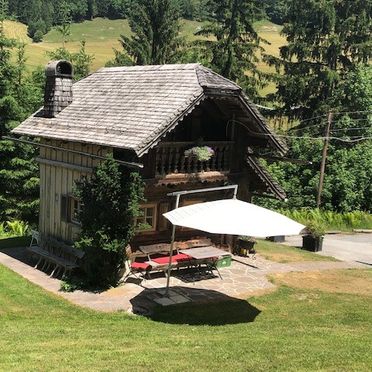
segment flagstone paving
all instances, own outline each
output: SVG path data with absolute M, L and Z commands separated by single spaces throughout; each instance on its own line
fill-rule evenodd
M 180 303 L 188 301 L 209 301 L 235 298 L 242 299 L 261 291 L 270 290 L 276 287 L 268 279 L 268 274 L 296 271 L 312 271 L 363 267 L 363 265 L 353 262 L 326 262 L 322 261 L 298 262 L 285 264 L 269 261 L 257 255 L 257 259 L 241 257 L 234 257 L 231 267 L 220 269 L 223 280 L 217 275 L 205 275 L 203 280 L 191 282 L 189 281 L 192 276 L 183 271 L 173 273 L 170 283 L 173 291 L 170 303 Z M 154 274 L 152 280 L 141 280 L 134 277 L 130 277 L 118 287 L 99 293 L 77 291 L 70 293 L 60 291 L 60 280 L 50 277 L 43 272 L 35 269 L 28 263 L 24 248 L 0 250 L 0 263 L 37 285 L 78 305 L 100 311 L 109 312 L 118 310 L 139 313 L 146 313 L 149 309 L 150 303 L 163 301 L 164 295 L 160 290 L 165 287 L 166 280 L 163 274 Z

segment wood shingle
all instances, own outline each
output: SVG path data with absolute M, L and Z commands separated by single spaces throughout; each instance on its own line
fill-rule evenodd
M 215 92 L 222 94 L 231 94 L 244 101 L 254 114 L 263 134 L 267 136 L 271 145 L 281 152 L 285 152 L 285 145 L 276 138 L 257 109 L 243 94 L 241 88 L 234 83 L 198 64 L 180 64 L 172 65 L 121 67 L 103 68 L 73 85 L 73 101 L 56 116 L 51 118 L 46 116 L 43 108 L 27 119 L 12 131 L 16 134 L 107 146 L 134 150 L 138 156 L 142 156 L 162 138 L 168 131 L 172 129 L 204 99 Z

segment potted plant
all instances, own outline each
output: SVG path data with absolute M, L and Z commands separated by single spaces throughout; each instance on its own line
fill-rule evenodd
M 195 146 L 191 148 L 186 150 L 185 149 L 184 156 L 187 158 L 193 158 L 197 160 L 198 161 L 206 161 L 210 160 L 213 155 L 214 157 L 214 151 L 211 147 L 207 146 Z
M 247 256 L 250 254 L 255 254 L 256 252 L 255 248 L 254 247 L 257 242 L 254 238 L 250 237 L 242 237 L 242 236 L 238 238 L 237 243 L 234 250 L 234 253 L 240 256 Z
M 317 252 L 322 250 L 323 241 L 324 237 L 325 231 L 324 227 L 319 223 L 313 222 L 309 222 L 306 227 L 306 232 L 304 236 L 303 234 L 303 246 L 302 244 L 303 249 L 314 252 Z

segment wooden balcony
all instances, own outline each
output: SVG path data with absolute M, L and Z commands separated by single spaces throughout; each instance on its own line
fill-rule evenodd
M 161 143 L 156 150 L 156 157 L 155 161 L 156 165 L 155 174 L 158 179 L 170 174 L 186 174 L 184 175 L 196 174 L 206 172 L 218 172 L 226 174 L 230 172 L 231 160 L 232 141 L 222 141 L 220 142 L 205 142 L 196 145 L 194 142 L 179 142 Z M 209 146 L 214 150 L 214 154 L 209 161 L 199 161 L 192 157 L 186 157 L 184 153 L 187 150 L 195 146 Z

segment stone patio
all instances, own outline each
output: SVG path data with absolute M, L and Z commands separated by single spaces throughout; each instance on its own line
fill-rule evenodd
M 321 261 L 301 262 L 286 264 L 277 263 L 266 260 L 258 255 L 256 259 L 234 256 L 231 267 L 220 269 L 222 281 L 216 271 L 214 275 L 206 275 L 202 280 L 190 281 L 193 276 L 185 274 L 184 270 L 172 272 L 171 282 L 172 291 L 170 296 L 171 300 L 164 300 L 164 294 L 161 290 L 165 288 L 166 280 L 163 274 L 154 274 L 150 280 L 145 280 L 132 276 L 119 286 L 100 293 L 77 291 L 70 293 L 60 292 L 60 280 L 50 277 L 43 272 L 35 269 L 31 266 L 26 254 L 25 248 L 13 248 L 0 251 L 0 263 L 42 288 L 64 298 L 77 305 L 104 312 L 119 311 L 125 311 L 133 313 L 144 314 L 148 313 L 156 303 L 166 305 L 191 301 L 195 302 L 218 301 L 229 299 L 244 299 L 250 296 L 276 287 L 267 279 L 267 274 L 297 271 L 311 271 L 363 267 L 359 264 L 354 262 L 325 262 Z

